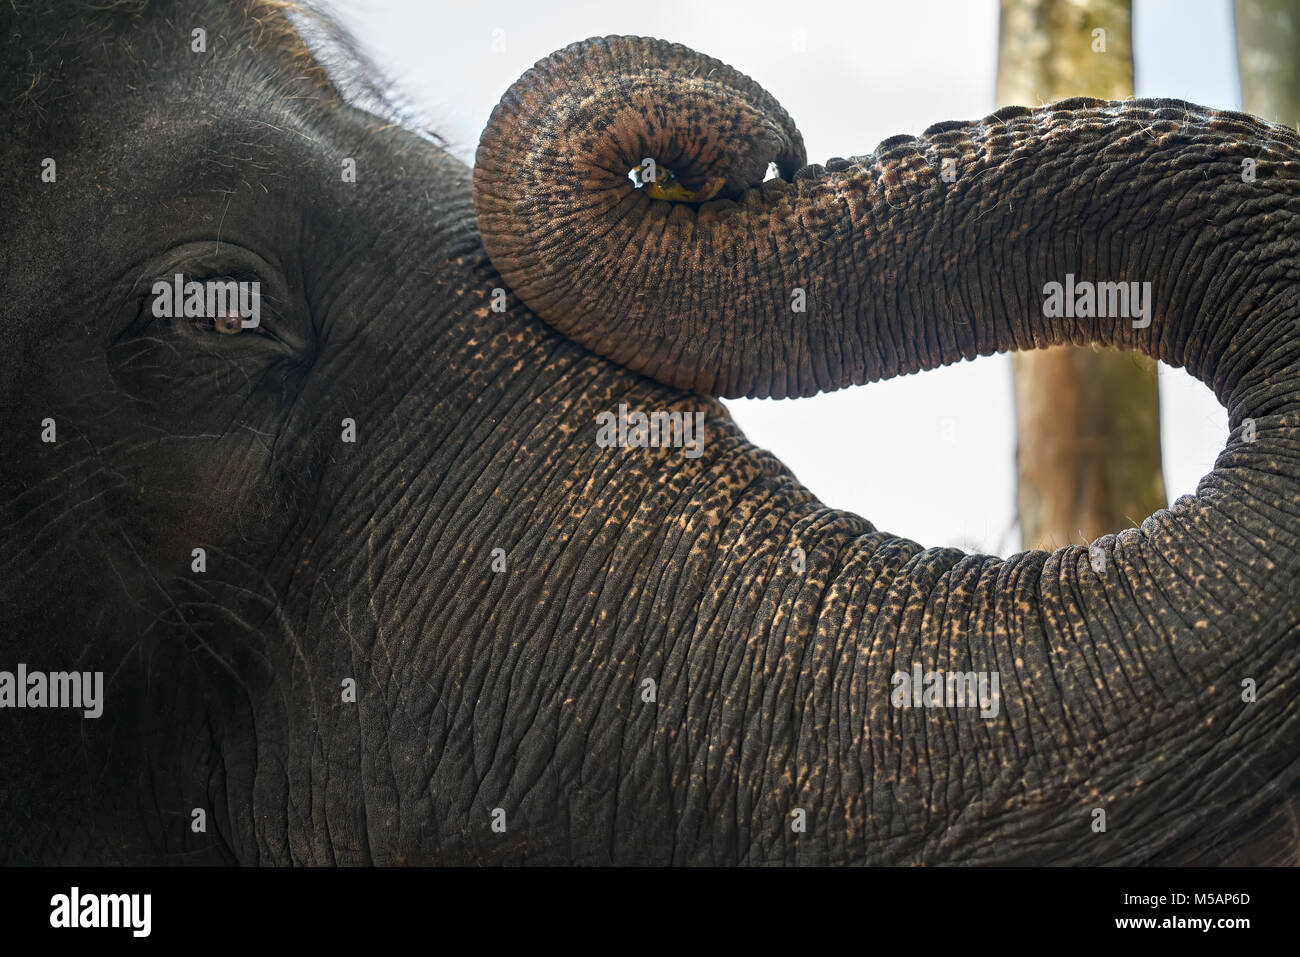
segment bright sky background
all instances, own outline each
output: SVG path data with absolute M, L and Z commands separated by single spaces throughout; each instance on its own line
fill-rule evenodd
M 569 0 L 451 3 L 440 0 L 335 0 L 334 8 L 379 64 L 468 163 L 493 106 L 511 83 L 536 61 L 576 39 L 605 34 L 641 34 L 679 41 L 745 71 L 776 96 L 801 128 L 811 163 L 870 151 L 893 133 L 915 133 L 940 120 L 977 118 L 993 110 L 998 8 L 997 0 L 878 0 L 775 2 L 764 0 Z M 794 401 L 728 400 L 728 407 L 752 441 L 775 452 L 824 502 L 860 513 L 879 527 L 929 545 L 950 545 L 1005 554 L 1020 547 L 1014 507 L 1014 429 L 1009 359 L 999 355 L 882 383 Z M 1136 95 L 1176 97 L 1221 108 L 1240 108 L 1230 0 L 1134 0 Z M 1160 367 L 1165 482 L 1170 499 L 1193 492 L 1227 438 L 1226 414 L 1206 388 L 1181 370 Z M 504 49 L 494 53 L 493 38 L 504 39 Z

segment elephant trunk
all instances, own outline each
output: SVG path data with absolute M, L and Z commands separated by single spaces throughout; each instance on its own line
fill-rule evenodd
M 724 64 L 675 44 L 639 38 L 604 38 L 574 44 L 540 62 L 509 90 L 495 110 L 479 146 L 473 180 L 479 228 L 492 262 L 526 306 L 593 351 L 672 386 L 723 396 L 804 396 L 1006 350 L 1088 341 L 1141 350 L 1204 378 L 1221 394 L 1252 366 L 1255 380 L 1274 372 L 1282 359 L 1279 310 L 1266 308 L 1292 280 L 1294 236 L 1277 227 L 1296 213 L 1300 142 L 1292 132 L 1247 117 L 1168 100 L 1118 104 L 1078 98 L 1039 109 L 1006 108 L 978 122 L 936 124 L 919 137 L 892 137 L 874 154 L 805 167 L 801 137 L 781 107 L 752 81 Z M 628 172 L 647 180 L 645 159 L 671 183 L 634 184 Z M 781 177 L 762 181 L 773 163 Z
M 773 99 L 737 71 L 678 46 L 634 37 L 576 43 L 541 62 L 505 94 L 483 136 L 473 177 L 479 229 L 493 264 L 528 307 L 589 349 L 669 385 L 724 396 L 803 395 L 930 368 L 997 351 L 1094 342 L 1143 351 L 1205 380 L 1229 410 L 1230 442 L 1196 492 L 1132 528 L 1092 544 L 994 559 L 905 546 L 906 567 L 889 573 L 887 546 L 855 582 L 834 580 L 841 595 L 871 595 L 861 648 L 896 621 L 899 653 L 930 661 L 950 651 L 970 669 L 996 671 L 1026 692 L 1009 696 L 1003 724 L 971 733 L 979 760 L 961 760 L 960 771 L 994 768 L 1006 809 L 1068 799 L 1118 802 L 1139 792 L 1151 798 L 1129 818 L 1171 840 L 1190 840 L 1216 805 L 1244 819 L 1300 783 L 1295 753 L 1300 527 L 1300 136 L 1250 117 L 1168 100 L 1114 103 L 1078 98 L 1038 109 L 1006 108 L 976 123 L 946 123 L 881 143 L 875 154 L 805 168 L 799 134 Z M 869 722 L 885 770 L 907 762 L 888 750 L 892 717 Z M 830 613 L 807 626 L 816 647 L 838 647 L 837 622 Z M 627 177 L 648 158 L 675 175 L 638 186 Z M 962 813 L 963 828 L 945 824 L 945 840 L 957 840 L 985 819 Z M 1046 749 L 1031 783 L 1017 783 L 1039 745 Z M 1054 785 L 1059 754 L 1080 779 Z M 918 794 L 957 789 L 946 776 L 928 788 L 922 775 Z M 1243 704 L 1259 682 L 1259 707 L 1244 720 Z M 1199 787 L 1204 807 L 1179 796 Z M 762 180 L 772 162 L 780 178 Z

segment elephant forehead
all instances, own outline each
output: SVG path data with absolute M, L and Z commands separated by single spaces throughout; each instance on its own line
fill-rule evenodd
M 400 105 L 375 68 L 344 31 L 313 4 L 272 0 L 204 0 L 178 17 L 172 3 L 150 0 L 119 4 L 16 0 L 9 11 L 14 24 L 5 33 L 3 56 L 10 88 L 0 107 L 11 142 L 22 141 L 33 127 L 44 141 L 72 124 L 60 123 L 72 113 L 93 120 L 112 119 L 103 107 L 123 100 L 149 104 L 168 117 L 181 105 L 209 118 L 232 92 L 244 107 L 263 112 L 276 103 L 287 113 L 302 115 L 348 103 L 393 123 L 413 120 Z

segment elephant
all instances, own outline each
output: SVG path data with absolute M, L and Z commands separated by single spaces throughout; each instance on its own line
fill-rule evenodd
M 1295 857 L 1300 621 L 1300 138 L 1292 129 L 1178 100 L 1068 100 L 888 138 L 871 153 L 809 166 L 795 123 L 753 80 L 714 59 L 664 40 L 613 36 L 577 42 L 540 61 L 503 95 L 468 168 L 396 98 L 348 34 L 311 6 L 270 0 L 15 0 L 4 5 L 3 442 L 0 506 L 0 859 L 9 864 L 1109 864 L 1275 862 Z M 775 456 L 747 442 L 719 399 L 741 395 L 794 399 L 1004 351 L 1093 342 L 1147 353 L 1202 379 L 1229 411 L 1229 442 L 1193 495 L 1096 542 L 1002 557 L 920 545 L 820 502 Z M 1071 291 L 1062 309 L 1045 305 L 1050 286 Z

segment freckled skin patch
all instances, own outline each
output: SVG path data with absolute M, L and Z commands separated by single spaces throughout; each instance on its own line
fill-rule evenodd
M 1246 117 L 1165 100 L 1018 108 L 885 141 L 876 152 L 808 168 L 795 126 L 765 92 L 716 61 L 663 42 L 617 37 L 567 47 L 525 75 L 493 115 L 472 174 L 425 138 L 342 105 L 275 4 L 195 4 L 215 60 L 199 62 L 178 40 L 171 8 L 88 10 L 79 30 L 22 3 L 23 31 L 0 30 L 16 93 L 2 98 L 5 170 L 62 150 L 57 192 L 22 178 L 0 238 L 16 266 L 3 300 L 0 393 L 8 454 L 0 467 L 0 664 L 49 654 L 112 671 L 104 719 L 88 726 L 24 711 L 0 740 L 0 767 L 24 788 L 0 788 L 0 852 L 6 862 L 487 863 L 1161 863 L 1282 857 L 1292 833 L 1276 826 L 1296 787 L 1300 357 L 1292 327 L 1300 189 L 1297 135 Z M 1099 543 L 1109 572 L 1099 577 L 1081 547 L 998 558 L 918 545 L 820 503 L 775 457 L 746 441 L 715 394 L 803 395 L 1013 348 L 1093 340 L 1142 349 L 1199 374 L 1228 406 L 1235 433 L 1199 493 Z M 135 325 L 118 311 L 119 281 L 151 257 L 219 230 L 225 247 L 250 248 L 277 302 L 263 320 L 275 338 Z M 1043 282 L 1105 270 L 1155 284 L 1151 328 L 1042 318 Z M 962 709 L 894 709 L 890 678 L 912 667 L 1000 672 L 1002 710 L 991 720 Z M 705 416 L 702 453 L 597 446 L 596 415 L 619 406 Z M 691 191 L 721 183 L 714 201 L 658 201 L 625 178 L 648 155 Z M 33 83 L 26 47 L 44 24 L 59 69 Z M 58 419 L 60 442 L 44 446 L 32 421 Z M 206 835 L 184 827 L 196 805 L 212 810 Z M 1258 182 L 1241 183 L 1239 156 L 1260 158 Z M 189 572 L 195 544 L 209 550 L 205 576 Z M 339 180 L 340 157 L 357 158 L 357 182 Z M 1241 702 L 1242 677 L 1259 681 L 1258 703 Z M 791 288 L 807 290 L 807 312 L 791 313 Z M 1107 833 L 1089 828 L 1096 807 L 1107 810 Z

